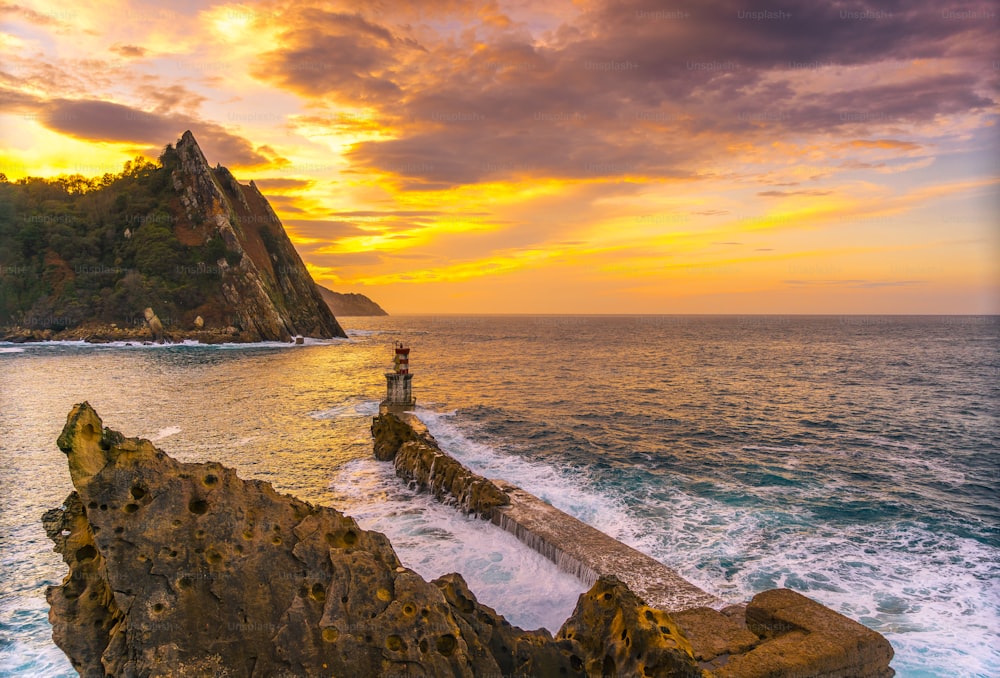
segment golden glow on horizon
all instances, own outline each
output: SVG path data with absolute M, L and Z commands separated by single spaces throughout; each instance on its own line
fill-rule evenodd
M 143 153 L 134 144 L 105 142 L 99 143 L 76 139 L 51 132 L 31 117 L 16 119 L 0 114 L 0 119 L 7 118 L 11 130 L 16 132 L 19 143 L 9 144 L 0 149 L 0 165 L 10 181 L 30 176 L 50 178 L 65 175 L 101 176 L 106 173 L 114 174 L 121 171 L 125 162 Z

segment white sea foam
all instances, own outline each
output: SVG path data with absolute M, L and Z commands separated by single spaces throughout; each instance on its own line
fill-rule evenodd
M 75 678 L 77 674 L 62 651 L 52 642 L 40 642 L 39 635 L 50 636 L 52 631 L 47 622 L 48 605 L 43 596 L 36 590 L 29 595 L 21 594 L 8 596 L 0 610 L 0 617 L 5 623 L 0 626 L 0 676 L 43 676 L 54 678 Z M 14 634 L 8 635 L 6 628 L 8 622 L 20 630 Z
M 918 651 L 906 653 L 906 658 L 895 662 L 902 676 L 934 666 L 951 665 L 955 675 L 997 674 L 1000 663 L 985 634 L 1000 627 L 996 605 L 998 589 L 992 585 L 992 595 L 983 596 L 983 583 L 996 578 L 996 566 L 989 550 L 972 540 L 936 535 L 922 528 L 855 526 L 824 534 L 771 530 L 762 546 L 752 551 L 753 557 L 734 578 L 746 595 L 763 584 L 795 588 L 886 634 L 891 642 L 907 644 Z
M 350 340 L 343 338 L 321 339 L 305 337 L 302 344 L 296 344 L 293 342 L 283 342 L 273 341 L 246 343 L 230 342 L 218 344 L 203 344 L 185 341 L 184 345 L 190 345 L 227 350 L 241 349 L 268 348 L 300 348 L 303 346 L 315 346 L 334 345 L 341 344 Z
M 51 643 L 47 646 L 26 643 L 15 639 L 0 651 L 0 676 L 7 677 L 28 677 L 43 676 L 47 678 L 78 678 L 79 674 L 74 670 L 60 649 Z
M 789 453 L 794 452 L 799 452 L 805 449 L 804 447 L 799 445 L 789 446 L 777 446 L 755 445 L 746 445 L 741 448 L 747 451 L 765 451 Z
M 0 347 L 0 354 L 9 353 L 21 353 L 26 350 L 22 347 Z
M 560 571 L 555 564 L 526 547 L 512 535 L 484 520 L 463 515 L 454 508 L 438 502 L 428 493 L 419 493 L 408 487 L 395 474 L 391 464 L 370 459 L 349 462 L 339 468 L 331 483 L 339 501 L 363 528 L 386 533 L 402 562 L 428 580 L 456 570 L 462 575 L 479 601 L 504 614 L 511 623 L 529 629 L 543 626 L 555 633 L 572 611 L 579 596 L 587 587 L 570 574 Z
M 853 435 L 852 437 L 865 441 L 877 447 L 888 447 L 912 450 L 917 449 L 917 445 L 909 442 L 894 440 L 876 435 Z M 842 435 L 838 438 L 846 437 Z
M 793 588 L 885 634 L 898 651 L 893 666 L 900 676 L 933 676 L 942 665 L 952 667 L 950 676 L 1000 675 L 1000 657 L 996 633 L 1000 626 L 999 594 L 995 550 L 974 540 L 938 533 L 919 525 L 904 524 L 891 526 L 863 524 L 823 527 L 804 510 L 783 513 L 731 506 L 714 500 L 674 491 L 666 498 L 661 491 L 649 496 L 638 518 L 645 537 L 633 545 L 662 560 L 680 558 L 679 571 L 686 578 L 707 589 L 730 599 L 747 600 L 757 591 L 779 587 Z
M 445 450 L 475 472 L 486 477 L 507 480 L 571 515 L 610 535 L 627 543 L 636 537 L 636 526 L 628 515 L 622 502 L 589 488 L 590 479 L 585 472 L 568 468 L 557 469 L 545 463 L 531 461 L 500 452 L 488 445 L 471 440 L 454 423 L 454 412 L 439 413 L 419 408 L 417 414 Z
M 658 487 L 639 505 L 631 507 L 597 492 L 586 470 L 556 467 L 523 459 L 469 439 L 454 422 L 454 414 L 421 410 L 417 413 L 445 449 L 479 474 L 506 479 L 678 570 L 689 581 L 727 600 L 746 601 L 759 591 L 779 587 L 791 587 L 885 634 L 898 650 L 893 666 L 900 676 L 934 676 L 941 665 L 952 667 L 954 676 L 1000 675 L 1000 588 L 995 550 L 975 540 L 944 534 L 916 524 L 823 526 L 803 506 L 792 510 L 782 501 L 772 513 Z M 761 494 L 789 492 L 805 495 L 838 491 L 826 482 L 822 487 L 757 488 Z M 942 462 L 920 461 L 925 470 L 955 481 L 960 478 Z M 747 445 L 745 449 L 801 452 L 810 448 Z
M 19 348 L 26 349 L 52 348 L 63 347 L 96 347 L 101 345 L 96 344 L 92 344 L 82 341 L 51 341 L 27 342 L 18 346 Z

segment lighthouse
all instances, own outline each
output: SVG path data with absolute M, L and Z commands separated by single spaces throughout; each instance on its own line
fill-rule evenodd
M 392 408 L 411 408 L 416 404 L 412 394 L 412 375 L 409 371 L 409 356 L 410 348 L 404 346 L 402 342 L 396 342 L 394 348 L 393 371 L 385 374 L 387 387 L 386 398 L 382 404 Z

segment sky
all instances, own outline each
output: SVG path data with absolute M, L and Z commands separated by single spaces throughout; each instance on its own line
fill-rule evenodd
M 724 0 L 658 3 L 650 0 L 460 2 L 456 0 L 205 2 L 0 2 L 0 170 L 10 178 L 115 172 L 137 154 L 153 158 L 190 128 L 211 163 L 226 165 L 244 184 L 252 179 L 268 197 L 314 278 L 332 290 L 365 293 L 392 313 L 658 313 L 903 314 L 1000 313 L 1000 38 L 1000 4 L 993 2 L 781 2 L 773 5 Z

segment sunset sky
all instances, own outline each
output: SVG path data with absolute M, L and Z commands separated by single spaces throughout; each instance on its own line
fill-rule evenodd
M 152 157 L 190 128 L 210 161 L 228 166 L 243 183 L 253 179 L 270 200 L 317 281 L 338 291 L 366 293 L 392 313 L 1000 313 L 1000 47 L 1000 8 L 996 2 L 784 2 L 771 6 L 719 0 L 696 2 L 521 0 L 474 3 L 447 0 L 348 2 L 109 2 L 0 2 L 0 169 L 10 178 L 116 172 L 137 153 Z

